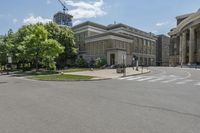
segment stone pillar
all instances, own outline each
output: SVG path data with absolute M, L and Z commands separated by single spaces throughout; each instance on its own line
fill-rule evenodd
M 198 52 L 197 58 L 197 62 L 200 63 L 200 30 L 199 28 L 196 38 L 197 36 L 197 54 Z
M 194 28 L 190 28 L 190 34 L 189 47 L 189 65 L 191 65 L 195 63 L 194 60 L 195 62 L 194 58 L 195 60 L 195 54 L 194 56 L 195 48 L 195 32 Z
M 184 35 L 180 34 L 179 47 L 179 63 L 181 64 L 183 60 L 182 59 L 182 46 L 183 42 L 182 44 L 183 40 L 183 36 Z
M 187 38 L 186 37 L 187 33 L 185 32 L 183 32 L 182 43 L 182 63 L 185 64 L 186 64 L 187 48 L 186 49 L 187 46 L 187 39 L 186 41 Z

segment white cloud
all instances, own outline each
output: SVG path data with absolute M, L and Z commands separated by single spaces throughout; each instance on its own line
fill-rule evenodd
M 12 20 L 15 25 L 18 21 L 19 20 L 15 18 Z
M 70 6 L 74 7 L 74 9 L 70 10 L 69 13 L 70 14 L 74 16 L 74 19 L 79 19 L 90 18 L 106 15 L 106 12 L 103 10 L 104 0 L 98 0 L 94 2 L 77 1 L 67 0 L 65 0 L 65 3 Z
M 83 22 L 81 20 L 77 20 L 73 22 L 73 25 L 77 25 Z
M 160 22 L 156 23 L 156 27 L 157 26 L 159 27 L 167 25 L 169 23 L 167 22 Z
M 40 16 L 36 17 L 32 16 L 29 17 L 24 19 L 23 22 L 25 24 L 35 24 L 40 22 L 41 23 L 47 23 L 53 21 L 51 19 L 43 18 Z

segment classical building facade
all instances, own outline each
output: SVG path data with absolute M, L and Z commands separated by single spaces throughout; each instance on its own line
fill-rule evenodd
M 200 10 L 197 12 L 180 16 L 176 17 L 177 21 L 177 27 L 173 29 L 169 32 L 170 37 L 171 35 L 170 50 L 170 64 L 173 65 L 180 65 L 185 64 L 189 65 L 198 64 L 200 63 Z
M 123 24 L 114 24 L 106 26 L 91 22 L 86 22 L 81 24 L 80 24 L 72 28 L 75 33 L 76 43 L 76 44 L 79 49 L 80 56 L 81 56 L 89 62 L 96 59 L 96 58 L 100 57 L 106 60 L 108 65 L 115 65 L 122 64 L 125 62 L 126 65 L 131 65 L 133 61 L 133 56 L 137 56 L 139 60 L 139 65 L 155 65 L 156 57 L 156 41 L 157 39 L 155 35 L 151 33 L 147 33 L 145 32 Z
M 169 54 L 170 38 L 168 36 L 164 35 L 159 35 L 156 37 L 158 37 L 157 41 L 156 50 L 156 65 L 159 66 L 169 66 Z

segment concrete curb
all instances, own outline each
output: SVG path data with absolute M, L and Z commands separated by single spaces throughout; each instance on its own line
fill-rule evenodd
M 84 82 L 95 81 L 99 81 L 108 80 L 120 78 L 124 77 L 125 76 L 119 76 L 121 77 L 113 78 L 98 78 L 98 76 L 95 80 L 95 78 L 90 80 L 65 80 L 61 81 L 55 80 L 47 80 L 33 79 L 29 79 L 31 80 L 40 81 L 49 82 L 53 81 L 54 82 Z M 150 69 L 148 72 L 140 73 L 126 76 L 125 77 L 136 76 L 146 74 L 151 73 Z M 28 79 L 30 78 L 26 77 L 24 78 Z
M 19 76 L 22 77 L 27 80 L 39 81 L 50 82 L 84 82 L 88 81 L 86 82 L 93 81 L 100 81 L 107 80 L 116 79 L 124 77 L 127 77 L 141 75 L 151 73 L 150 69 L 148 72 L 134 74 L 125 76 L 121 76 L 113 78 L 104 78 L 98 77 L 88 80 L 59 80 L 61 81 L 57 80 L 48 80 L 34 79 L 28 77 L 30 76 Z M 17 77 L 16 74 L 15 77 Z M 13 74 L 12 76 L 14 76 Z
M 135 74 L 126 76 L 122 76 L 119 78 L 125 77 L 136 76 L 146 74 L 151 73 L 150 69 L 148 72 Z
M 102 79 L 104 78 L 100 79 L 96 79 L 86 80 L 46 80 L 36 79 L 32 79 L 25 77 L 24 76 L 25 79 L 37 81 L 51 82 L 83 82 L 96 81 L 110 80 L 113 78 L 106 78 Z

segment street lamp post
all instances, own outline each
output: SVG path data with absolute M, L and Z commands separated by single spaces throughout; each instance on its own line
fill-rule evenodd
M 126 54 L 122 55 L 123 63 L 123 75 L 125 78 L 126 74 L 126 64 L 125 63 L 126 55 L 124 55 Z
M 132 65 L 134 71 L 135 58 L 133 56 L 132 61 Z
M 138 60 L 138 58 L 135 54 L 133 57 L 133 60 L 136 64 L 136 71 L 139 71 L 138 66 L 139 65 Z

